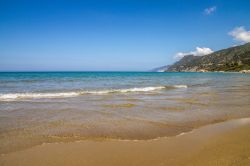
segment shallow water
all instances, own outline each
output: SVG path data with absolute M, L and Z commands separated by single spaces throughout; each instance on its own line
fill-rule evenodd
M 250 116 L 250 75 L 237 73 L 161 73 L 139 72 L 50 72 L 32 73 L 24 72 L 22 73 L 0 73 L 0 152 L 5 153 L 48 142 L 67 141 L 72 141 L 86 139 L 152 139 L 164 136 L 172 136 L 189 131 L 199 126 L 229 119 Z

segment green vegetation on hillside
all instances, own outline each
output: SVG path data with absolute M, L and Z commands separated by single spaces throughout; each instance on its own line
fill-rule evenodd
M 173 71 L 177 72 L 186 71 L 217 71 L 233 71 L 250 70 L 250 43 L 248 43 L 243 45 L 229 48 L 214 52 L 214 53 L 203 56 L 200 56 L 188 55 L 184 57 L 180 60 L 169 67 L 166 71 Z

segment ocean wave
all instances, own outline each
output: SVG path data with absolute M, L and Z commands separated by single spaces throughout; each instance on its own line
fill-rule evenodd
M 185 85 L 175 85 L 172 87 L 179 88 L 187 88 L 189 86 Z
M 105 90 L 87 91 L 82 91 L 64 92 L 45 93 L 14 93 L 0 94 L 0 101 L 24 99 L 33 99 L 52 98 L 61 98 L 74 97 L 86 94 L 100 95 L 104 94 L 115 93 L 121 93 L 140 92 L 146 92 L 160 90 L 172 88 L 187 88 L 187 85 L 176 85 L 172 86 L 166 86 L 148 87 L 135 88 L 121 89 L 115 89 Z
M 6 100 L 23 99 L 40 98 L 55 98 L 70 97 L 74 97 L 79 95 L 79 93 L 75 92 L 66 92 L 62 93 L 14 93 L 4 94 L 0 94 L 0 100 Z

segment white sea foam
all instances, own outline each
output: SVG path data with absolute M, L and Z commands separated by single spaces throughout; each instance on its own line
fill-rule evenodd
M 175 88 L 187 88 L 187 86 L 185 85 L 175 85 L 173 86 L 166 86 L 148 87 L 137 88 L 119 89 L 102 90 L 90 91 L 82 91 L 64 92 L 45 93 L 14 93 L 0 94 L 0 101 L 5 101 L 23 99 L 33 99 L 52 98 L 61 98 L 74 97 L 86 94 L 92 94 L 99 95 L 111 93 L 120 93 L 139 92 L 144 92 L 160 90 L 165 89 L 170 87 Z
M 68 97 L 72 97 L 77 96 L 80 94 L 76 92 L 65 92 L 63 93 L 14 93 L 4 94 L 0 94 L 0 100 L 9 100 L 22 99 L 39 98 L 55 98 Z
M 179 88 L 187 88 L 189 86 L 185 85 L 175 85 L 172 87 Z

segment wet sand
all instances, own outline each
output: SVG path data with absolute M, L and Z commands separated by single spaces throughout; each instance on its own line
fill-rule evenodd
M 141 165 L 146 166 L 169 165 L 173 166 L 178 165 L 212 165 L 250 165 L 250 118 L 245 118 L 243 119 L 232 120 L 202 127 L 191 132 L 174 137 L 164 138 L 160 138 L 152 140 L 129 141 L 109 140 L 94 140 L 66 143 L 54 143 L 37 146 L 24 150 L 2 155 L 0 158 L 0 165 L 13 166 L 34 166 L 32 165 L 41 166 L 49 165 L 52 166 L 93 166 L 124 166 L 139 166 Z

